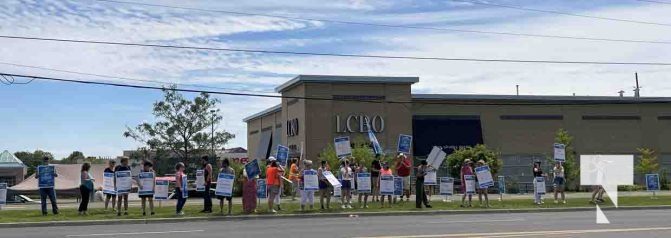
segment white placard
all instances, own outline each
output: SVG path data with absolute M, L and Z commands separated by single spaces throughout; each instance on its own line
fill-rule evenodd
M 535 183 L 536 193 L 542 195 L 546 194 L 546 189 L 545 178 L 543 177 L 537 177 L 534 179 Z
M 386 175 L 380 177 L 380 194 L 383 195 L 394 195 L 394 189 L 395 191 L 394 182 L 394 176 Z
M 304 185 L 303 189 L 306 191 L 318 191 L 319 189 L 317 171 L 310 169 L 312 170 L 307 170 L 303 171 L 303 179 Z
M 156 179 L 155 184 L 154 200 L 160 201 L 161 200 L 167 200 L 169 195 L 169 181 L 167 180 L 157 180 Z
M 196 191 L 202 192 L 205 191 L 205 183 L 204 170 L 197 170 L 196 173 Z
M 357 190 L 358 192 L 367 193 L 371 193 L 372 189 L 371 182 L 371 174 L 369 173 L 357 173 Z
M 446 156 L 446 154 L 440 147 L 434 146 L 431 151 L 428 157 L 427 158 L 427 164 L 431 166 L 435 169 L 439 169 L 442 164 Z
M 440 180 L 440 185 L 439 189 L 440 191 L 440 195 L 452 196 L 454 192 L 454 179 L 450 177 L 441 177 Z
M 475 172 L 477 177 L 479 188 L 488 188 L 493 186 L 494 185 L 494 181 L 489 167 L 485 165 L 486 166 L 475 167 Z
M 429 171 L 425 176 L 424 186 L 425 185 L 437 185 L 437 176 L 436 171 Z
M 352 153 L 352 151 L 349 137 L 339 137 L 334 139 L 336 154 L 338 158 L 341 158 L 346 156 L 350 156 Z
M 555 161 L 564 162 L 565 160 L 565 146 L 564 144 L 556 143 L 553 145 L 554 149 L 554 159 Z
M 465 193 L 468 194 L 475 194 L 475 183 L 476 183 L 474 175 L 464 175 L 465 185 Z
M 333 187 L 340 187 L 342 186 L 339 180 L 329 171 L 323 171 L 322 173 L 324 176 Z
M 6 205 L 7 197 L 7 183 L 0 183 L 0 206 L 2 206 Z
M 131 192 L 132 184 L 132 182 L 131 171 L 117 171 L 119 172 L 115 172 L 116 186 L 116 193 L 119 194 L 127 194 Z
M 217 181 L 217 186 L 215 191 L 215 195 L 217 196 L 232 197 L 232 194 L 234 182 L 234 175 L 227 173 L 219 173 Z
M 339 197 L 343 196 L 341 194 L 341 187 L 334 187 L 333 189 L 334 193 L 334 197 Z
M 103 192 L 107 194 L 114 194 L 116 193 L 115 189 L 114 180 L 114 173 L 105 172 L 103 176 Z
M 155 174 L 152 172 L 140 172 L 138 176 L 139 184 L 139 188 L 138 195 L 153 195 L 154 193 L 155 178 Z

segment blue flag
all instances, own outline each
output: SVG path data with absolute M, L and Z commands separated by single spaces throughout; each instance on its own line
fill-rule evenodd
M 371 128 L 370 122 L 366 117 L 366 125 L 368 133 L 369 139 L 372 142 L 374 151 L 376 155 L 380 155 L 383 154 L 382 148 L 381 147 L 372 129 Z

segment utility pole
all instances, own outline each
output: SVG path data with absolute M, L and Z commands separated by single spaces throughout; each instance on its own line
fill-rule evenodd
M 519 85 L 516 85 L 516 95 L 519 96 Z
M 214 132 L 214 128 L 215 112 L 217 111 L 213 110 L 210 110 L 211 114 L 212 112 L 211 133 L 211 152 L 214 159 L 216 160 L 215 144 L 214 137 L 215 136 Z
M 638 76 L 637 72 L 635 72 L 636 88 L 635 86 L 634 92 L 634 96 L 636 99 L 640 98 L 640 91 L 641 87 L 639 85 Z

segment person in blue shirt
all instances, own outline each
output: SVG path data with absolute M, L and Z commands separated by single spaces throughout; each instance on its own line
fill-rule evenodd
M 44 216 L 48 215 L 47 208 L 47 203 L 46 199 L 48 198 L 50 200 L 52 207 L 52 211 L 54 215 L 58 215 L 59 211 L 56 198 L 55 187 L 50 187 L 52 188 L 39 188 L 40 195 L 41 201 L 41 207 L 42 215 Z M 48 165 L 49 165 L 50 158 L 48 157 L 44 157 L 43 160 L 43 165 L 47 166 Z M 54 168 L 54 175 L 53 173 L 54 178 L 59 176 L 58 175 Z M 35 173 L 35 178 L 39 180 L 39 173 Z

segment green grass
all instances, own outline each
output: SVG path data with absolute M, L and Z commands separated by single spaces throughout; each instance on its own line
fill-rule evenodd
M 299 210 L 299 204 L 291 202 L 284 202 L 280 214 L 329 213 L 337 213 L 350 214 L 364 212 L 405 211 L 436 210 L 474 210 L 497 209 L 523 209 L 536 208 L 540 210 L 547 208 L 561 208 L 594 207 L 585 199 L 568 200 L 568 204 L 554 204 L 552 199 L 545 199 L 546 203 L 541 206 L 534 205 L 531 199 L 520 199 L 497 201 L 498 196 L 492 196 L 491 208 L 482 208 L 478 206 L 477 196 L 473 198 L 473 208 L 461 208 L 458 200 L 450 203 L 434 201 L 431 209 L 416 209 L 414 201 L 406 202 L 400 202 L 389 207 L 381 208 L 379 203 L 369 203 L 369 209 L 358 209 L 359 204 L 354 200 L 355 209 L 341 209 L 339 203 L 332 203 L 331 210 L 320 211 L 318 200 L 315 206 L 315 210 L 303 212 Z M 128 219 L 159 218 L 175 218 L 175 206 L 165 206 L 161 208 L 156 207 L 156 215 L 143 217 L 140 207 L 129 207 L 129 215 L 119 217 L 111 211 L 106 212 L 101 208 L 90 209 L 88 216 L 79 216 L 76 209 L 62 209 L 59 215 L 42 216 L 38 209 L 24 210 L 0 210 L 0 223 L 25 222 L 64 221 L 87 220 Z M 658 200 L 647 197 L 620 197 L 619 206 L 644 206 L 671 205 L 671 196 L 658 196 Z M 216 213 L 208 214 L 202 214 L 198 212 L 203 208 L 200 204 L 186 205 L 184 212 L 186 213 L 185 217 L 222 216 L 218 211 L 218 200 L 214 199 Z M 265 199 L 257 206 L 258 214 L 268 214 Z M 233 204 L 233 215 L 242 215 L 242 204 Z M 601 207 L 613 207 L 612 203 L 608 200 Z

